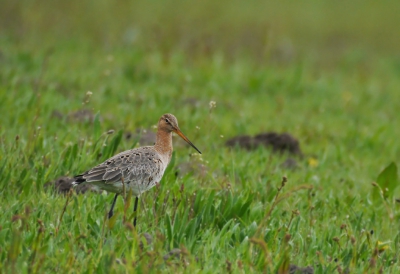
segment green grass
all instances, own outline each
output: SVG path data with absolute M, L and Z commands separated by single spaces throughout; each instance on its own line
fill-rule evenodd
M 399 4 L 354 1 L 346 6 L 338 6 L 331 2 L 307 1 L 301 8 L 289 1 L 248 6 L 238 1 L 215 4 L 210 1 L 191 5 L 178 1 L 154 1 L 149 4 L 123 2 L 113 7 L 105 1 L 63 2 L 45 1 L 41 4 L 29 1 L 9 2 L 2 7 L 0 25 L 0 212 L 0 273 L 88 273 L 157 272 L 198 273 L 249 272 L 284 273 L 289 264 L 314 267 L 315 273 L 332 273 L 350 269 L 350 273 L 399 272 L 400 218 L 398 176 L 395 166 L 399 166 L 400 152 L 398 117 L 400 59 L 398 55 L 398 15 Z M 73 177 L 116 153 L 139 145 L 124 138 L 124 133 L 154 126 L 162 114 L 169 112 L 175 114 L 182 130 L 203 153 L 199 155 L 181 140 L 174 138 L 175 149 L 173 159 L 160 185 L 144 194 L 140 201 L 137 230 L 123 222 L 124 202 L 119 198 L 116 207 L 116 216 L 111 223 L 106 222 L 105 215 L 111 204 L 112 195 L 89 193 L 71 197 L 60 224 L 59 220 L 67 198 L 43 187 L 45 183 L 64 175 Z M 277 155 L 262 147 L 253 151 L 227 148 L 224 144 L 229 137 L 245 134 L 253 135 L 265 131 L 288 132 L 299 139 L 304 155 L 297 169 L 289 170 L 280 167 L 289 155 Z M 70 114 L 82 109 L 90 110 L 97 118 L 76 120 Z M 191 173 L 178 173 L 180 166 L 189 163 L 194 167 Z M 382 197 L 372 182 L 389 189 Z M 282 176 L 287 176 L 287 184 L 281 188 Z M 152 243 L 146 243 L 145 233 L 151 235 Z M 200 173 L 199 164 L 205 165 L 206 173 Z M 209 102 L 216 101 L 216 108 L 210 109 Z M 334 23 L 338 13 L 343 17 Z

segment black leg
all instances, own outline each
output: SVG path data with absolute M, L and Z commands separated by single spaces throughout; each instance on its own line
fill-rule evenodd
M 113 215 L 114 212 L 113 212 L 116 201 L 119 194 L 116 194 L 113 201 L 111 208 L 108 214 L 108 218 L 110 219 Z
M 136 211 L 137 213 L 138 202 L 139 198 L 137 197 L 136 196 L 134 207 L 134 212 L 135 214 L 133 223 L 134 227 L 136 227 L 137 215 Z

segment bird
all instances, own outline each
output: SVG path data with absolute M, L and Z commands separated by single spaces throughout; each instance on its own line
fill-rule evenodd
M 198 152 L 201 154 L 200 150 L 183 134 L 178 125 L 178 119 L 172 114 L 168 113 L 161 116 L 158 122 L 157 128 L 156 141 L 154 146 L 146 146 L 124 151 L 108 159 L 102 163 L 94 167 L 79 175 L 75 176 L 72 185 L 75 186 L 82 184 L 89 184 L 94 186 L 99 189 L 107 191 L 115 194 L 110 210 L 108 213 L 108 218 L 112 217 L 114 213 L 114 207 L 119 195 L 123 195 L 131 191 L 135 198 L 134 209 L 134 213 L 137 211 L 139 198 L 142 194 L 158 184 L 159 184 L 167 167 L 171 160 L 173 150 L 172 137 L 173 132 L 177 134 Z M 133 225 L 136 227 L 137 218 L 135 214 Z

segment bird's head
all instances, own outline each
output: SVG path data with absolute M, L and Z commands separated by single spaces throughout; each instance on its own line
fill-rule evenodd
M 171 114 L 165 114 L 163 115 L 162 115 L 158 123 L 158 130 L 162 130 L 168 132 L 168 133 L 173 132 L 177 134 L 184 140 L 201 154 L 201 153 L 186 136 L 182 133 L 180 129 L 179 130 L 178 122 L 175 116 Z

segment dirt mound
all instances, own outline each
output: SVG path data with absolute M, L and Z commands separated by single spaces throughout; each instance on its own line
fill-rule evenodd
M 286 152 L 292 155 L 296 155 L 301 156 L 302 154 L 298 140 L 291 135 L 287 133 L 281 133 L 281 134 L 274 132 L 268 132 L 266 133 L 261 133 L 253 137 L 248 135 L 242 135 L 231 138 L 226 143 L 227 146 L 232 147 L 238 146 L 245 149 L 250 150 L 257 148 L 259 146 L 264 146 L 272 149 L 273 152 L 282 153 Z
M 62 176 L 53 181 L 49 182 L 44 185 L 44 188 L 53 188 L 57 193 L 62 194 L 67 194 L 71 188 L 72 187 L 72 183 L 74 180 L 73 178 Z M 85 185 L 79 185 L 75 187 L 75 192 L 79 194 L 82 194 L 87 192 L 88 191 L 94 191 L 92 187 L 89 185 L 83 184 Z

